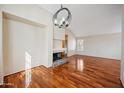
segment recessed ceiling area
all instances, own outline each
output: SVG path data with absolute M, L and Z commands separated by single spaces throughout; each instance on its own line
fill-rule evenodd
M 74 33 L 76 37 L 81 37 L 86 36 L 97 35 L 111 33 L 121 32 L 121 15 L 120 6 L 122 5 L 109 5 L 111 4 L 104 5 L 88 4 L 64 4 L 63 6 L 68 8 L 68 10 L 69 8 L 72 14 L 72 21 L 69 27 L 73 33 Z M 61 7 L 60 4 L 41 4 L 40 6 L 46 9 L 53 14 Z

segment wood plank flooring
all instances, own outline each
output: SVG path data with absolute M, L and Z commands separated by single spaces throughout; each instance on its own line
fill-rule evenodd
M 102 58 L 87 56 L 85 56 L 75 55 L 68 58 L 68 63 L 65 64 L 54 68 L 47 68 L 43 66 L 36 67 L 32 69 L 31 70 L 31 83 L 30 80 L 28 82 L 24 82 L 29 79 L 26 79 L 25 71 L 20 72 L 15 74 L 10 75 L 5 77 L 5 84 L 9 84 L 0 87 L 6 87 L 23 88 L 27 87 L 32 88 L 104 88 L 102 87 L 111 88 L 119 88 L 123 87 L 120 81 L 120 62 L 119 60 L 115 60 Z

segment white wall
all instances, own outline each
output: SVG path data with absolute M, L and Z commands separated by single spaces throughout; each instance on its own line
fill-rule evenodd
M 52 48 L 53 32 L 52 20 L 51 17 L 52 19 L 52 14 L 49 13 L 49 12 L 42 8 L 37 6 L 38 5 L 28 5 L 24 4 L 26 5 L 0 5 L 0 10 L 14 15 L 30 20 L 38 23 L 46 25 L 45 29 L 44 30 L 46 35 L 43 36 L 46 36 L 46 47 L 44 48 L 46 48 L 45 52 L 46 50 L 46 55 L 44 55 L 45 59 L 41 59 L 45 61 L 44 62 L 42 61 L 43 63 L 42 64 L 48 67 L 52 65 Z M 31 27 L 26 29 L 32 29 L 33 32 L 35 30 L 34 27 Z M 2 39 L 2 37 L 0 37 L 0 42 Z M 0 55 L 1 58 L 3 56 L 1 55 Z M 20 66 L 19 69 L 22 69 Z M 20 28 L 20 30 L 22 29 L 24 28 Z M 30 38 L 32 37 L 30 36 L 29 36 Z M 12 21 L 11 23 L 13 23 Z M 24 27 L 24 24 L 23 25 Z M 0 31 L 1 32 L 1 29 Z M 1 36 L 1 33 L 0 34 Z M 35 61 L 35 58 L 34 59 Z
M 4 23 L 3 40 L 4 55 L 4 75 L 8 75 L 14 73 L 24 70 L 26 65 L 29 64 L 29 66 L 33 67 L 41 65 L 47 65 L 46 58 L 47 60 L 47 49 L 46 33 L 43 28 L 38 27 L 24 23 L 16 21 L 5 19 L 4 18 Z M 27 63 L 26 59 L 29 54 L 30 58 L 31 56 L 30 63 Z
M 47 35 L 47 54 L 46 56 L 47 58 L 45 62 L 46 62 L 46 65 L 47 67 L 52 66 L 52 47 L 53 33 L 52 14 L 51 14 L 46 10 L 42 8 L 37 5 L 28 5 L 30 4 L 26 5 L 27 4 L 18 5 L 14 4 L 16 5 L 13 4 L 9 5 L 3 4 L 5 5 L 0 5 L 2 11 L 4 11 L 14 15 L 19 16 L 26 19 L 42 24 L 45 24 L 46 26 L 45 30 L 47 34 L 46 37 Z
M 117 59 L 119 59 L 120 61 L 121 57 L 121 33 L 115 33 L 111 34 L 99 35 L 93 36 L 89 36 L 81 38 L 77 38 L 79 39 L 83 39 L 84 41 L 84 51 L 77 51 L 77 54 L 85 55 L 94 56 L 106 58 Z
M 20 17 L 28 19 L 34 21 L 38 23 L 45 24 L 45 25 L 49 24 L 50 21 L 50 24 L 52 23 L 51 20 L 52 15 L 46 10 L 42 8 L 37 5 L 29 4 L 17 4 L 19 5 L 15 4 L 7 4 L 9 5 L 5 4 L 1 4 L 3 5 L 0 5 L 1 10 L 9 13 L 15 15 L 20 16 Z M 48 25 L 50 26 L 52 25 Z
M 122 49 L 121 62 L 121 70 L 120 75 L 121 73 L 121 80 L 124 87 L 124 4 L 122 7 Z
M 54 48 L 55 49 L 61 49 L 62 47 L 62 40 L 65 40 L 65 29 L 57 27 L 58 26 L 54 26 L 54 32 L 53 30 L 54 35 L 52 36 L 54 36 L 53 40 L 54 38 L 53 42 L 54 46 L 53 44 Z
M 59 40 L 65 40 L 65 29 L 64 28 L 60 28 L 56 26 L 54 26 L 54 32 L 53 30 L 54 34 L 54 39 Z
M 2 50 L 3 52 L 2 45 L 2 13 L 0 11 L 0 86 L 3 82 L 3 59 Z
M 62 40 L 58 40 L 54 39 L 53 42 L 54 40 L 54 49 L 61 49 L 62 47 Z
M 75 35 L 70 31 L 72 30 L 66 29 L 66 32 L 68 36 L 68 56 L 71 56 L 75 54 L 76 46 L 76 39 Z

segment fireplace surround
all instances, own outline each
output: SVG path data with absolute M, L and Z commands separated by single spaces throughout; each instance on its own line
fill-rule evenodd
M 53 53 L 53 67 L 55 67 L 61 65 L 65 63 L 67 63 L 67 58 L 64 52 L 56 52 L 58 53 Z

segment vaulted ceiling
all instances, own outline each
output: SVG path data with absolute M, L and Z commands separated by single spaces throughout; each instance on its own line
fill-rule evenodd
M 70 26 L 69 27 L 73 33 L 74 33 L 76 37 L 80 37 L 92 35 L 97 35 L 101 34 L 112 33 L 121 32 L 121 15 L 120 6 L 122 5 L 108 5 L 110 4 L 106 5 L 84 4 L 65 4 L 62 6 L 69 8 L 72 13 L 72 21 Z M 60 5 L 58 4 L 46 4 L 42 5 L 44 4 L 40 5 L 42 7 L 46 9 L 53 14 L 59 9 L 60 9 Z

